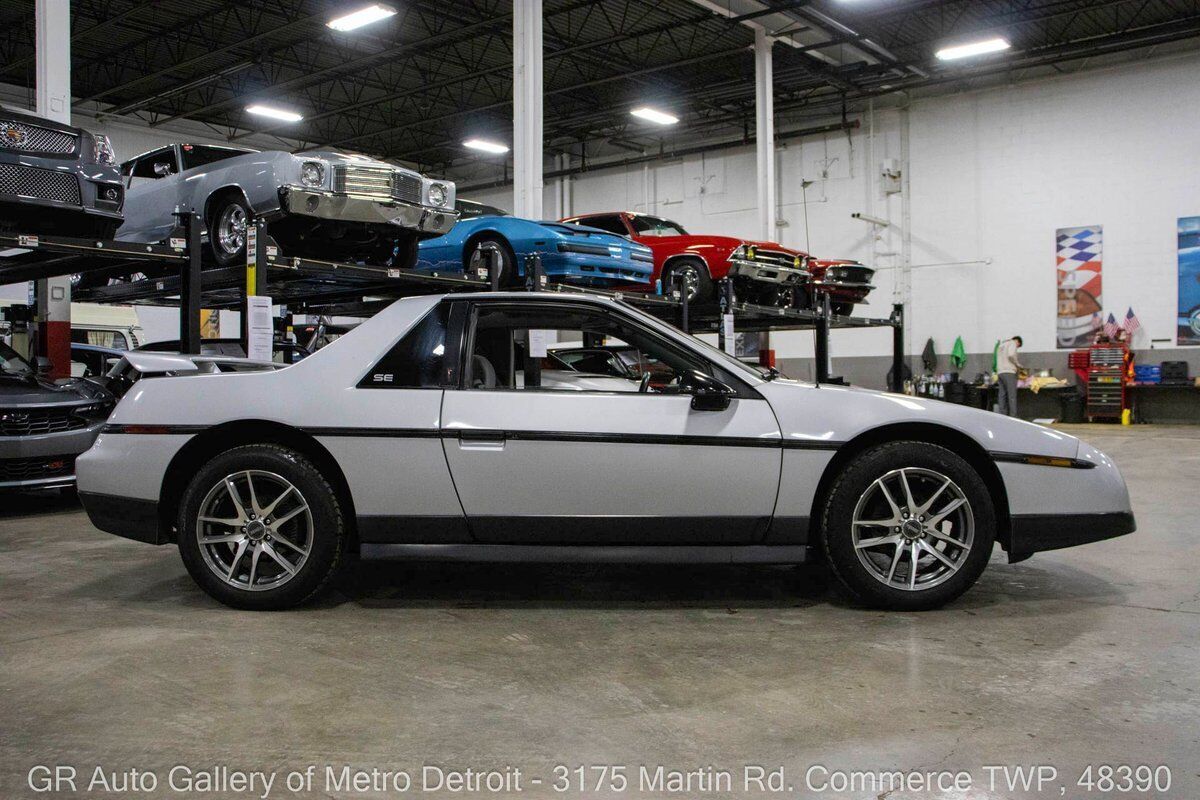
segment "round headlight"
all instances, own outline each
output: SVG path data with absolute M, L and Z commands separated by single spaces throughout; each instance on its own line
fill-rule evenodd
M 309 161 L 302 164 L 301 173 L 301 178 L 304 185 L 312 187 L 318 187 L 324 185 L 324 166 L 318 162 Z
M 448 198 L 448 193 L 447 188 L 444 184 L 436 183 L 432 183 L 429 188 L 429 200 L 432 205 L 440 207 L 446 205 Z

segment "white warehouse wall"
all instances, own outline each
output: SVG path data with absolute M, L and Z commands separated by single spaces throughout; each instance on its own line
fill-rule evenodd
M 1055 229 L 1065 226 L 1104 225 L 1104 307 L 1120 319 L 1131 305 L 1151 338 L 1174 341 L 1176 290 L 1176 219 L 1200 213 L 1200 150 L 1193 132 L 1200 130 L 1200 57 L 1187 55 L 975 92 L 915 100 L 909 109 L 911 204 L 911 295 L 908 299 L 908 352 L 916 355 L 930 336 L 943 356 L 960 334 L 969 353 L 989 354 L 996 340 L 1022 333 L 1030 363 L 1065 369 L 1065 351 L 1056 352 Z M 787 142 L 779 148 L 781 242 L 805 249 L 801 179 L 815 181 L 806 191 L 812 253 L 822 256 L 858 258 L 881 268 L 871 303 L 860 311 L 875 317 L 887 315 L 903 247 L 900 195 L 883 195 L 878 166 L 884 158 L 902 159 L 902 112 L 892 107 L 870 116 L 848 137 L 841 133 Z M 754 235 L 754 149 L 744 148 L 655 164 L 588 173 L 572 178 L 573 212 L 627 209 L 662 214 L 697 232 Z M 882 384 L 881 358 L 891 350 L 888 330 L 836 331 L 833 342 L 834 359 L 873 357 L 868 383 Z M 772 334 L 776 355 L 787 360 L 812 356 L 811 338 L 807 334 Z M 871 226 L 850 217 L 857 210 L 892 222 L 877 241 Z M 472 194 L 479 199 L 511 208 L 511 191 L 507 188 Z M 558 211 L 553 180 L 546 188 L 546 212 Z M 1200 353 L 1152 357 L 1186 357 L 1200 364 Z

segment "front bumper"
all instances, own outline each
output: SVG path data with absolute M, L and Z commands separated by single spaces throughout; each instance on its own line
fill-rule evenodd
M 768 262 L 753 261 L 742 259 L 730 259 L 730 276 L 777 285 L 798 286 L 810 277 L 811 273 L 807 270 L 781 266 Z
M 75 484 L 75 457 L 89 449 L 99 434 L 104 421 L 97 421 L 87 427 L 72 431 L 28 436 L 0 437 L 0 489 L 46 489 L 70 486 Z
M 1010 563 L 1024 560 L 1037 552 L 1066 548 L 1104 540 L 1132 533 L 1136 530 L 1136 524 L 1132 511 L 1103 513 L 1023 515 L 1014 515 L 1011 519 L 1011 532 L 1007 550 Z
M 446 234 L 458 220 L 458 213 L 451 209 L 436 209 L 393 199 L 388 200 L 296 187 L 285 187 L 280 191 L 281 205 L 286 213 L 343 222 L 386 225 L 417 231 L 433 236 Z
M 566 278 L 597 286 L 604 285 L 649 284 L 653 274 L 653 264 L 608 256 L 559 251 L 541 254 L 543 272 L 549 277 Z

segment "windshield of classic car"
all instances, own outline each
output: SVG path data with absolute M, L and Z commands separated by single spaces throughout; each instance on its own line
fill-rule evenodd
M 29 363 L 7 345 L 0 341 L 0 373 L 17 377 L 28 377 L 33 374 L 33 370 Z
M 636 235 L 646 237 L 666 237 L 687 235 L 686 231 L 678 224 L 664 219 L 649 216 L 635 215 L 630 218 Z

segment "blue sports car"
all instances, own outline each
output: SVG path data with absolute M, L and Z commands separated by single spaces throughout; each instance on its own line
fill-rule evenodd
M 500 286 L 511 286 L 523 278 L 525 257 L 533 252 L 540 255 L 544 271 L 549 280 L 599 287 L 650 282 L 654 265 L 651 249 L 628 238 L 595 228 L 551 222 L 540 222 L 512 217 L 501 209 L 461 199 L 456 204 L 461 218 L 446 235 L 420 241 L 416 269 L 431 272 L 461 272 L 483 266 L 486 252 L 494 252 L 500 266 Z

